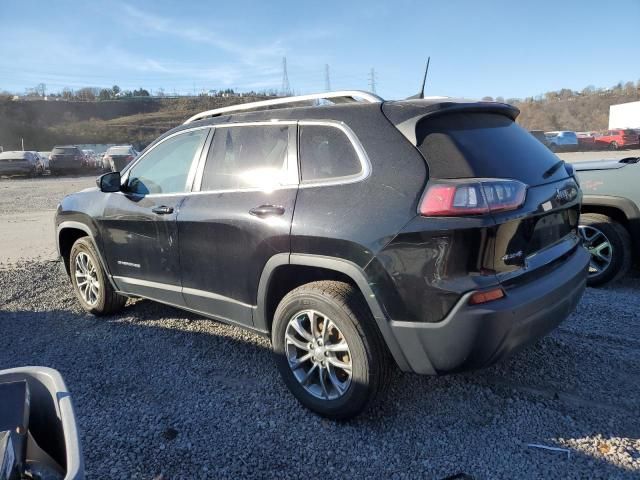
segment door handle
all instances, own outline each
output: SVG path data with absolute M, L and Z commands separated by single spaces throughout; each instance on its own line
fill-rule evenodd
M 164 206 L 159 206 L 152 208 L 152 212 L 159 215 L 172 214 L 174 210 L 174 208 L 169 206 L 166 206 L 162 205 Z
M 261 218 L 269 216 L 279 216 L 285 214 L 285 208 L 281 206 L 267 205 L 262 205 L 257 207 L 253 208 L 249 211 L 250 214 Z

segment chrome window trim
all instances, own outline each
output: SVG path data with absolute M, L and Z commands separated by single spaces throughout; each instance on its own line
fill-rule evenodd
M 264 126 L 277 126 L 281 125 L 288 126 L 287 167 L 285 176 L 288 183 L 282 183 L 268 190 L 272 191 L 298 187 L 299 178 L 296 143 L 294 143 L 292 148 L 292 136 L 294 142 L 296 142 L 297 130 L 297 120 L 283 120 L 273 119 L 266 121 L 240 122 L 211 125 L 212 131 L 211 137 L 207 142 L 196 171 L 194 185 L 191 194 L 200 194 L 207 193 L 211 194 L 237 192 L 246 192 L 267 191 L 262 187 L 252 187 L 237 189 L 201 190 L 203 176 L 209 149 L 210 149 L 215 138 L 215 130 L 219 128 Z
M 299 188 L 305 188 L 349 184 L 359 182 L 367 178 L 371 175 L 372 167 L 367 154 L 359 140 L 351 128 L 342 121 L 330 120 L 301 120 L 297 123 L 301 126 L 309 125 L 312 126 L 326 126 L 336 128 L 343 132 L 352 145 L 361 164 L 361 171 L 356 174 L 314 181 L 302 181 L 301 176 Z M 301 142 L 298 137 L 298 151 Z M 299 130 L 298 136 L 302 133 Z
M 158 145 L 168 139 L 179 134 L 200 129 L 210 129 L 211 131 L 201 146 L 198 159 L 192 165 L 194 175 L 192 188 L 182 193 L 152 194 L 143 195 L 137 194 L 128 194 L 150 198 L 157 198 L 175 196 L 186 196 L 206 194 L 217 194 L 243 192 L 257 192 L 276 191 L 296 188 L 307 188 L 342 185 L 356 183 L 368 178 L 371 174 L 372 169 L 370 161 L 358 138 L 348 125 L 341 121 L 333 120 L 283 120 L 273 119 L 266 121 L 242 122 L 200 126 L 179 131 L 167 137 L 137 159 L 125 169 L 127 175 L 123 177 L 123 184 L 128 178 L 128 171 L 139 161 Z M 296 134 L 292 136 L 290 130 L 288 161 L 290 180 L 297 179 L 297 183 L 281 185 L 268 190 L 259 187 L 240 189 L 200 190 L 206 158 L 217 128 L 228 128 L 234 126 L 266 126 L 279 124 L 288 125 L 296 130 Z M 300 175 L 298 150 L 299 144 L 299 136 L 298 125 L 308 125 L 327 126 L 340 129 L 347 137 L 355 150 L 362 167 L 360 173 L 344 177 L 337 177 L 320 181 L 301 182 Z M 127 192 L 116 192 L 121 194 Z
M 196 172 L 197 166 L 201 158 L 204 147 L 207 143 L 212 132 L 209 131 L 202 142 L 201 142 L 192 159 L 190 167 L 185 184 L 185 192 L 180 192 L 153 194 L 142 194 L 130 192 L 115 192 L 133 196 L 149 198 L 167 196 L 183 195 L 191 192 Z M 155 150 L 158 146 L 171 139 L 179 135 L 192 132 L 198 130 L 212 130 L 212 126 L 208 125 L 204 126 L 199 126 L 178 131 L 171 134 L 164 138 L 142 154 L 133 162 L 125 167 L 121 174 L 121 186 L 125 186 L 128 182 L 130 171 L 151 152 Z

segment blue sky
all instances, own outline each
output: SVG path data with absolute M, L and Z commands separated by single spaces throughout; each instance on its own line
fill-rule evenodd
M 432 0 L 357 1 L 170 1 L 166 0 L 102 2 L 75 0 L 46 1 L 24 0 L 0 0 L 0 89 L 18 92 L 44 81 L 49 91 L 86 86 L 104 87 L 116 84 L 128 89 L 143 87 L 154 91 L 162 87 L 166 93 L 225 88 L 241 90 L 281 88 L 282 56 L 287 57 L 290 86 L 299 94 L 325 90 L 324 65 L 330 64 L 331 88 L 368 89 L 369 70 L 375 67 L 377 92 L 386 98 L 402 98 L 417 92 L 427 55 L 432 57 L 427 91 L 428 95 L 526 97 L 565 87 L 579 89 L 589 85 L 606 88 L 620 81 L 640 80 L 640 0 L 615 0 L 613 7 L 599 0 L 565 1 Z

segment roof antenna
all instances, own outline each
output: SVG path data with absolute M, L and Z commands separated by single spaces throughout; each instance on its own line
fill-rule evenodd
M 424 75 L 421 89 L 419 93 L 413 96 L 407 98 L 410 99 L 424 99 L 424 92 L 429 68 L 430 58 L 429 56 L 427 61 Z

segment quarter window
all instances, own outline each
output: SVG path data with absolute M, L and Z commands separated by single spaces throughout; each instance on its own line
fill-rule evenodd
M 212 144 L 209 150 L 202 178 L 201 191 L 246 189 L 251 188 L 271 188 L 286 184 L 288 162 L 288 125 L 248 125 L 233 127 L 216 127 Z
M 151 194 L 184 193 L 187 188 L 186 182 L 194 157 L 207 135 L 209 129 L 201 129 L 179 134 L 160 143 L 152 149 L 130 170 L 127 188 L 129 192 L 143 195 Z
M 301 178 L 303 182 L 311 182 L 353 176 L 359 174 L 362 170 L 362 165 L 352 143 L 344 132 L 338 128 L 320 125 L 301 125 L 300 130 L 300 144 Z

